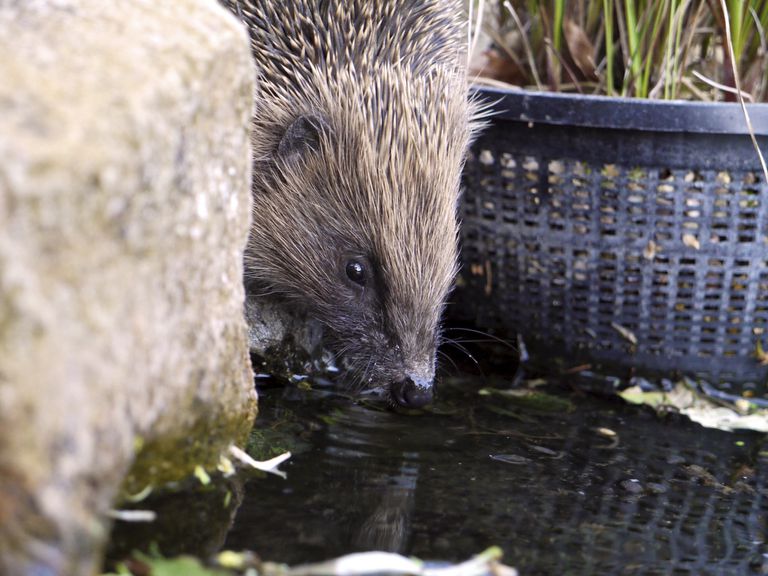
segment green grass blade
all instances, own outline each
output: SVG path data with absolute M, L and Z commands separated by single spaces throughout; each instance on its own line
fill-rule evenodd
M 669 0 L 664 0 L 660 2 L 654 2 L 649 11 L 653 13 L 653 21 L 649 43 L 646 48 L 644 67 L 641 82 L 641 87 L 637 96 L 644 98 L 649 96 L 650 84 L 651 75 L 658 65 L 656 54 L 664 54 L 663 48 L 659 49 L 657 43 L 661 37 L 665 15 L 667 11 Z
M 562 47 L 563 23 L 565 0 L 555 0 L 554 20 L 553 31 L 553 44 L 556 51 L 560 54 Z
M 604 40 L 605 44 L 606 62 L 605 72 L 606 76 L 606 93 L 610 96 L 614 96 L 614 78 L 613 74 L 614 66 L 614 46 L 613 9 L 612 0 L 603 0 L 604 12 L 604 16 L 605 36 Z
M 634 84 L 636 93 L 641 73 L 641 57 L 639 48 L 640 42 L 638 26 L 637 24 L 636 7 L 637 0 L 625 0 L 625 17 L 627 32 L 627 38 L 629 50 L 630 68 L 630 82 Z

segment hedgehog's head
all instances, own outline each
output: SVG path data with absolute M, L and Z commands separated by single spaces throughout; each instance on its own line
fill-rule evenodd
M 327 328 L 329 347 L 337 354 L 351 381 L 359 387 L 387 387 L 392 400 L 404 406 L 422 406 L 431 400 L 442 309 L 456 271 L 457 249 L 456 209 L 461 168 L 470 130 L 465 86 L 460 80 L 438 70 L 430 77 L 408 78 L 402 70 L 395 76 L 380 73 L 373 84 L 364 85 L 353 75 L 335 79 L 333 93 L 319 89 L 314 105 L 289 113 L 259 114 L 257 133 L 274 135 L 271 141 L 262 143 L 255 165 L 254 222 L 246 263 L 246 276 L 256 289 L 298 303 Z

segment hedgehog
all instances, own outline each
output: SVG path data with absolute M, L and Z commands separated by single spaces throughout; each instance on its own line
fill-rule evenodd
M 392 403 L 418 408 L 432 401 L 437 349 L 441 339 L 441 317 L 457 268 L 457 207 L 463 161 L 477 123 L 466 80 L 466 25 L 460 0 L 223 0 L 248 28 L 257 69 L 259 87 L 253 122 L 253 222 L 244 264 L 247 290 L 251 294 L 275 299 L 288 309 L 299 310 L 323 325 L 326 346 L 337 356 L 349 382 L 358 389 L 385 389 Z

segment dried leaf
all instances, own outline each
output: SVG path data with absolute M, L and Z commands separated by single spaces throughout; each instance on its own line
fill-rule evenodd
M 392 553 L 378 551 L 354 553 L 321 563 L 298 566 L 287 570 L 283 567 L 263 564 L 261 573 L 267 575 L 275 574 L 272 568 L 283 569 L 278 573 L 288 576 L 332 576 L 336 575 L 353 576 L 364 576 L 372 574 L 395 574 L 429 576 L 480 576 L 499 569 L 502 574 L 517 575 L 517 571 L 499 564 L 502 553 L 498 547 L 491 547 L 482 553 L 467 561 L 459 564 L 433 567 L 424 565 L 421 561 Z
M 566 43 L 571 56 L 575 64 L 586 78 L 593 79 L 597 78 L 595 62 L 593 56 L 595 50 L 585 31 L 571 19 L 567 18 L 563 24 L 563 32 Z
M 689 233 L 685 233 L 682 237 L 683 244 L 688 247 L 698 250 L 700 249 L 700 245 L 699 241 L 695 235 Z
M 472 77 L 480 76 L 515 85 L 520 85 L 524 84 L 524 75 L 517 64 L 505 53 L 494 48 L 490 48 L 473 57 L 469 65 L 468 74 Z
M 623 326 L 616 323 L 611 323 L 611 327 L 615 330 L 626 340 L 632 344 L 636 346 L 638 342 L 637 338 L 633 332 Z
M 643 251 L 643 256 L 648 260 L 654 260 L 655 256 L 660 250 L 659 246 L 651 239 Z
M 768 365 L 768 354 L 764 350 L 760 339 L 758 339 L 756 343 L 756 347 L 755 354 L 757 358 L 761 365 Z
M 678 383 L 671 392 L 645 392 L 638 386 L 628 388 L 621 392 L 620 396 L 629 402 L 637 404 L 645 404 L 661 411 L 675 409 L 692 420 L 706 427 L 729 431 L 743 429 L 754 430 L 760 432 L 768 432 L 768 411 L 756 409 L 753 404 L 749 413 L 740 413 L 739 410 L 718 404 L 706 396 L 688 387 L 682 383 Z
M 528 409 L 542 412 L 559 413 L 565 413 L 569 412 L 573 409 L 573 405 L 567 399 L 541 392 L 525 389 L 499 389 L 487 387 L 477 391 L 480 396 L 493 396 L 503 398 L 508 402 Z

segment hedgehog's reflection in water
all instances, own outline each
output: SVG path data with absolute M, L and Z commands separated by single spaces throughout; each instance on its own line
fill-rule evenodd
M 360 551 L 371 550 L 378 550 L 392 552 L 404 552 L 409 539 L 410 519 L 413 509 L 418 473 L 418 467 L 404 463 L 398 475 L 384 475 L 371 479 L 368 486 L 360 496 L 367 514 L 352 540 L 352 548 Z

